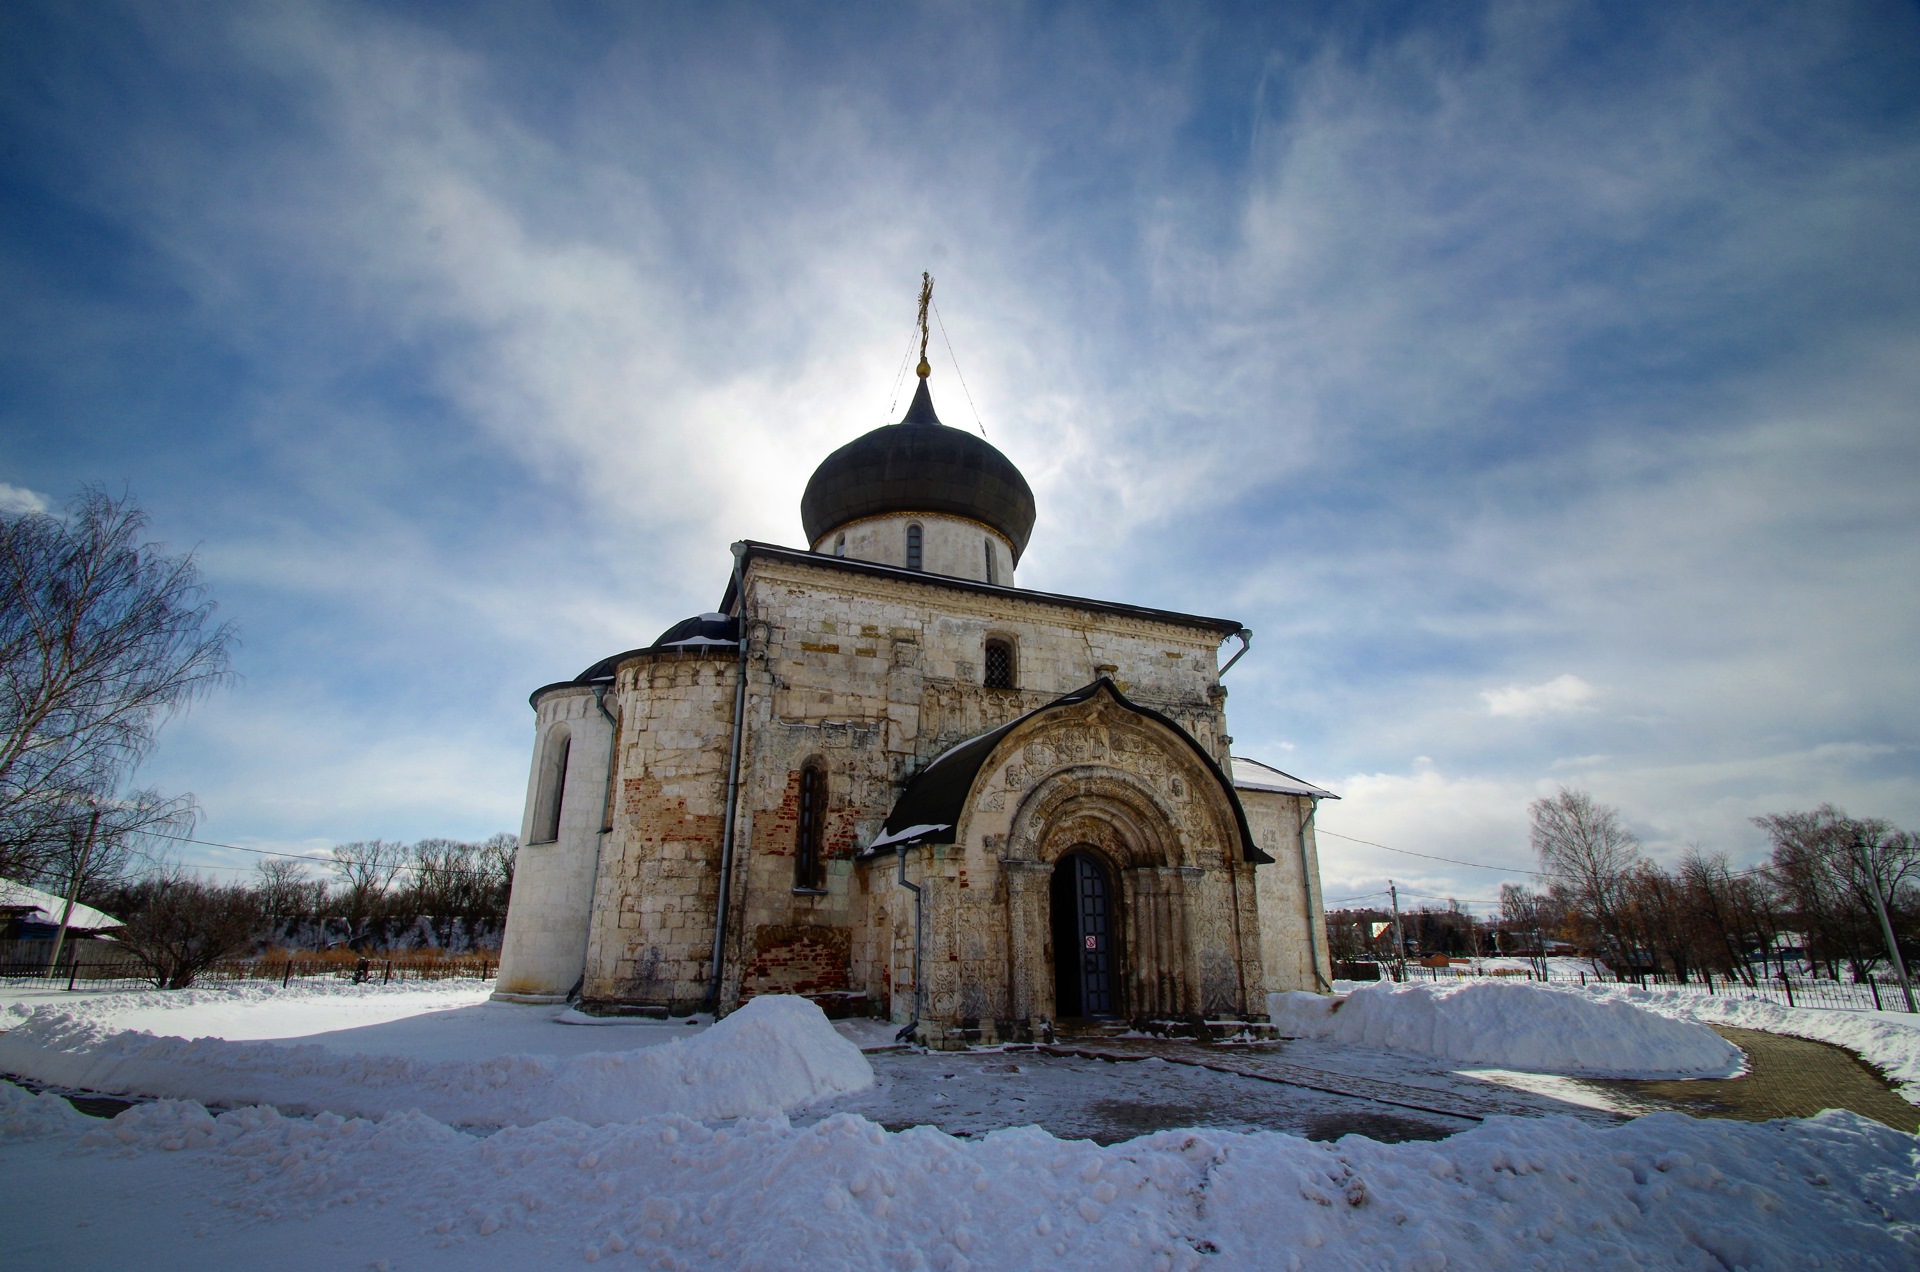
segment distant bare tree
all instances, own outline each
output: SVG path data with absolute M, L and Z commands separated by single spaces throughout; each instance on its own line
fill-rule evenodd
M 256 892 L 266 917 L 273 920 L 296 921 L 306 918 L 314 907 L 316 884 L 325 885 L 309 875 L 305 864 L 291 857 L 263 858 L 256 863 Z
M 341 916 L 347 921 L 350 941 L 366 936 L 369 921 L 379 913 L 395 876 L 407 862 L 407 846 L 398 842 L 375 840 L 338 845 L 332 851 L 329 864 L 340 876 L 343 885 L 338 898 Z
M 1503 883 L 1500 889 L 1500 928 L 1510 946 L 1528 952 L 1536 973 L 1544 977 L 1546 970 L 1544 959 L 1544 938 L 1548 920 L 1548 904 L 1545 898 L 1521 884 Z
M 473 897 L 486 891 L 486 881 L 477 863 L 478 845 L 442 838 L 431 838 L 416 842 L 408 852 L 412 871 L 407 897 L 415 913 L 429 918 L 441 947 L 449 947 L 454 943 L 455 931 L 461 917 L 473 909 Z
M 517 835 L 498 833 L 475 846 L 472 862 L 478 872 L 477 886 L 467 894 L 470 907 L 464 915 L 470 938 L 476 940 L 483 929 L 490 926 L 497 931 L 504 924 L 509 902 L 518 847 Z
M 508 894 L 512 886 L 519 841 L 516 835 L 504 832 L 495 834 L 479 845 L 478 862 L 491 876 L 493 887 L 499 892 L 499 912 L 504 913 Z
M 158 729 L 172 713 L 230 678 L 229 653 L 236 636 L 230 624 L 218 623 L 191 553 L 172 557 L 139 540 L 147 519 L 129 498 L 87 486 L 69 505 L 65 517 L 36 512 L 0 514 L 0 875 L 38 877 L 74 825 L 110 798 L 152 744 Z
M 1585 792 L 1562 788 L 1554 798 L 1535 800 L 1530 807 L 1532 845 L 1551 882 L 1565 889 L 1574 905 L 1595 924 L 1597 941 L 1618 968 L 1633 965 L 1636 956 L 1627 931 L 1628 875 L 1640 861 L 1639 842 L 1621 823 L 1617 809 L 1596 802 Z
M 149 876 L 125 890 L 125 926 L 115 933 L 116 940 L 146 961 L 152 982 L 161 989 L 189 988 L 197 975 L 219 960 L 244 952 L 254 939 L 263 915 L 255 892 L 243 884 L 217 885 L 169 868 Z
M 1884 941 L 1878 925 L 1876 899 L 1887 906 L 1903 945 L 1913 938 L 1906 919 L 1908 899 L 1920 874 L 1920 840 L 1880 819 L 1854 819 L 1828 803 L 1810 811 L 1773 814 L 1753 819 L 1774 844 L 1768 872 L 1807 938 L 1809 958 L 1825 962 L 1835 977 L 1843 960 L 1856 980 L 1866 978 L 1873 963 L 1884 956 Z

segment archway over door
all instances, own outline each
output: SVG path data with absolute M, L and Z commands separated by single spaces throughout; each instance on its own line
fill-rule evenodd
M 1064 855 L 1055 865 L 1050 882 L 1050 912 L 1055 981 L 1055 1017 L 1059 1019 L 1121 1015 L 1118 936 L 1114 881 L 1105 864 L 1093 852 L 1077 849 Z

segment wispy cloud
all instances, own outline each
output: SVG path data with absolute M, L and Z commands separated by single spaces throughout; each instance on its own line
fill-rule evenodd
M 1908 70 L 1920 40 L 1911 12 L 1868 4 L 1742 14 L 1662 5 L 1500 3 L 1401 14 L 1007 12 L 411 11 L 358 4 L 123 8 L 108 22 L 16 7 L 0 104 L 37 215 L 0 222 L 0 267 L 21 304 L 0 319 L 15 490 L 130 478 L 168 541 L 198 547 L 227 612 L 240 617 L 258 737 L 211 709 L 171 726 L 155 772 L 204 793 L 229 834 L 417 823 L 515 804 L 524 781 L 524 691 L 714 604 L 735 537 L 795 541 L 804 479 L 829 449 L 887 418 L 921 268 L 938 275 L 941 309 L 987 433 L 1034 481 L 1042 514 L 1022 582 L 1240 617 L 1261 636 L 1233 677 L 1233 732 L 1316 780 L 1355 776 L 1327 825 L 1441 855 L 1524 857 L 1525 806 L 1545 776 L 1591 784 L 1661 845 L 1683 830 L 1752 852 L 1743 819 L 1769 801 L 1843 795 L 1920 824 L 1919 644 L 1920 504 L 1908 475 L 1920 467 L 1920 105 Z M 974 417 L 936 333 L 936 393 L 950 424 Z M 1417 886 L 1466 892 L 1475 876 L 1436 866 Z M 483 689 L 442 710 L 436 677 Z
M 1573 674 L 1563 674 L 1549 681 L 1529 686 L 1513 685 L 1498 689 L 1482 690 L 1479 696 L 1485 701 L 1488 714 L 1496 717 L 1527 718 L 1591 708 L 1600 691 Z
M 46 511 L 51 506 L 47 497 L 29 489 L 0 482 L 0 512 L 23 513 L 37 513 Z

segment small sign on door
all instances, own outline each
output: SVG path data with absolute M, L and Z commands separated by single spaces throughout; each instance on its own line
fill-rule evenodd
M 1097 950 L 1097 937 L 1090 935 L 1085 937 L 1085 948 L 1089 950 Z

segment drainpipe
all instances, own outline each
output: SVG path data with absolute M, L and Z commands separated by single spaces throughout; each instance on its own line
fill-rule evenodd
M 724 945 L 734 853 L 747 686 L 748 636 L 747 612 L 743 574 L 743 560 L 746 544 L 742 541 L 731 545 L 734 558 L 733 579 L 739 626 L 736 684 L 723 827 L 723 837 L 714 935 L 711 954 L 711 977 L 708 999 L 709 1008 L 718 1016 L 723 972 Z
M 897 883 L 914 893 L 914 957 L 913 962 L 914 992 L 912 1020 L 896 1034 L 896 1041 L 906 1041 L 916 1034 L 920 1023 L 923 988 L 922 971 L 922 932 L 923 894 L 921 886 L 909 882 L 906 877 L 906 860 L 909 844 L 903 844 L 897 849 L 898 867 Z
M 618 721 L 605 707 L 604 698 L 613 685 L 609 683 L 595 686 L 594 697 L 596 708 L 608 724 L 610 729 L 607 756 L 607 773 L 599 835 L 604 836 L 612 830 L 612 813 L 618 731 Z M 596 861 L 595 879 L 598 879 L 598 865 Z
M 1320 973 L 1318 965 L 1318 950 L 1314 935 L 1316 927 L 1312 893 L 1312 872 L 1308 866 L 1308 831 L 1317 813 L 1318 797 L 1306 797 L 1309 801 L 1308 815 L 1300 821 L 1299 830 L 1300 861 L 1303 891 L 1303 909 L 1305 917 L 1311 976 L 1324 992 L 1331 992 L 1331 985 Z
M 1245 654 L 1250 648 L 1252 633 L 1250 629 L 1243 627 L 1230 635 L 1229 639 L 1238 638 L 1241 643 L 1241 647 L 1217 673 L 1216 680 L 1223 677 Z

